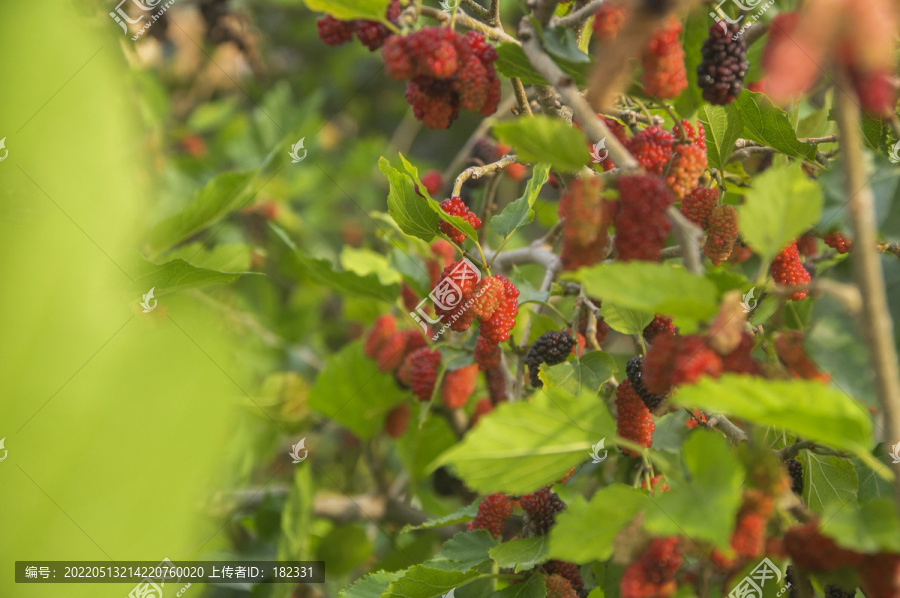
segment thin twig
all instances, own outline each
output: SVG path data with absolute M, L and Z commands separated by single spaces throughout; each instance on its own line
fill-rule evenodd
M 492 27 L 472 17 L 460 9 L 456 10 L 456 21 L 463 27 L 483 33 L 487 38 L 519 45 L 519 41 L 507 34 L 501 29 L 497 27 Z M 449 24 L 451 16 L 437 8 L 422 6 L 420 9 L 420 15 L 435 19 L 439 21 L 443 24 Z
M 703 241 L 703 231 L 692 222 L 683 216 L 676 207 L 670 206 L 666 211 L 666 215 L 674 225 L 676 237 L 678 240 L 685 266 L 692 274 L 702 275 L 702 265 L 701 248 Z
M 571 27 L 584 24 L 588 19 L 596 13 L 606 0 L 591 0 L 589 3 L 582 7 L 565 16 L 556 18 L 551 21 L 551 26 Z
M 459 197 L 463 183 L 467 180 L 472 179 L 478 179 L 489 174 L 494 174 L 511 164 L 519 161 L 518 157 L 514 154 L 507 154 L 498 161 L 480 166 L 474 166 L 466 169 L 459 174 L 454 183 L 452 197 Z
M 519 78 L 512 78 L 511 81 L 516 101 L 520 114 L 527 116 L 532 116 L 532 113 L 526 91 L 522 82 Z

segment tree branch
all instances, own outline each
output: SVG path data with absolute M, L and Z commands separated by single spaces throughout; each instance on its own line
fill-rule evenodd
M 595 14 L 606 0 L 591 0 L 588 4 L 563 17 L 557 17 L 551 20 L 551 26 L 575 27 L 582 24 Z
M 476 166 L 470 167 L 461 172 L 455 181 L 452 193 L 452 197 L 459 197 L 463 183 L 467 180 L 472 179 L 478 179 L 486 175 L 497 173 L 510 164 L 518 162 L 518 157 L 513 154 L 507 154 L 497 161 L 483 166 Z
M 691 272 L 698 275 L 702 275 L 702 264 L 701 249 L 704 234 L 702 230 L 682 215 L 676 207 L 670 206 L 665 213 L 675 227 L 675 233 L 686 268 Z
M 483 33 L 487 38 L 499 41 L 508 42 L 520 45 L 519 41 L 507 34 L 501 29 L 497 27 L 492 27 L 474 18 L 467 14 L 461 9 L 457 9 L 456 16 L 456 22 L 466 28 Z M 420 15 L 435 19 L 444 24 L 450 23 L 450 15 L 436 8 L 423 6 L 420 9 Z

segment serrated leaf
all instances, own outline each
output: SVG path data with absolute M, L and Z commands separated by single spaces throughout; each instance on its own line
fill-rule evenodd
M 139 274 L 135 278 L 132 284 L 133 288 L 143 293 L 154 287 L 154 294 L 157 298 L 174 293 L 190 289 L 213 285 L 229 284 L 245 274 L 258 275 L 260 273 L 246 272 L 225 272 L 203 268 L 192 265 L 181 259 L 176 259 L 159 265 L 144 261 L 140 266 Z
M 632 521 L 639 512 L 654 508 L 648 496 L 635 488 L 621 484 L 613 484 L 596 492 L 589 502 L 580 499 L 570 503 L 566 510 L 557 515 L 556 523 L 550 532 L 550 545 L 549 558 L 578 563 L 607 560 L 612 556 L 614 539 L 617 533 Z
M 818 455 L 807 450 L 802 450 L 801 454 L 803 469 L 803 500 L 811 510 L 819 514 L 823 514 L 834 505 L 841 506 L 846 504 L 855 508 L 858 489 L 858 477 L 852 462 L 839 457 L 826 455 Z
M 781 109 L 774 105 L 768 97 L 761 93 L 751 92 L 745 88 L 738 96 L 733 105 L 741 114 L 744 125 L 742 134 L 746 138 L 761 144 L 769 146 L 790 157 L 810 162 L 815 163 L 816 145 L 798 141 L 794 130 L 786 113 Z
M 428 567 L 424 565 L 417 565 L 406 570 L 402 577 L 392 582 L 386 591 L 382 594 L 382 598 L 439 598 L 451 590 L 472 579 L 481 575 L 478 571 L 470 570 L 465 572 L 453 571 L 446 571 Z
M 623 334 L 639 334 L 653 320 L 654 316 L 652 313 L 641 312 L 625 307 L 620 307 L 613 303 L 605 300 L 600 307 L 600 314 L 608 325 L 614 330 Z
M 387 589 L 391 582 L 403 575 L 403 571 L 390 572 L 384 571 L 378 571 L 369 574 L 357 581 L 349 587 L 342 590 L 339 594 L 339 598 L 379 598 Z
M 853 463 L 856 470 L 859 483 L 859 490 L 857 496 L 857 500 L 861 504 L 874 499 L 884 497 L 893 498 L 894 494 L 893 486 L 877 474 L 874 470 L 858 459 L 854 459 Z M 886 467 L 888 462 L 882 451 L 877 451 L 876 456 Z
M 670 315 L 680 327 L 689 329 L 696 324 L 715 315 L 718 307 L 718 299 L 715 285 L 707 279 L 696 276 L 684 269 L 673 265 L 644 262 L 628 262 L 626 263 L 602 264 L 580 269 L 568 277 L 581 281 L 586 293 L 590 296 L 614 303 L 620 309 L 630 309 L 650 314 L 660 313 Z
M 360 19 L 385 22 L 389 0 L 304 0 L 304 2 L 311 11 L 327 13 L 338 19 L 345 20 Z
M 193 199 L 186 207 L 155 225 L 150 233 L 148 240 L 153 252 L 160 252 L 210 226 L 226 215 L 240 208 L 248 199 L 250 185 L 256 174 L 256 170 L 241 172 L 226 172 L 215 176 L 201 190 L 197 191 Z
M 379 160 L 379 168 L 388 180 L 390 187 L 387 201 L 389 213 L 403 232 L 429 242 L 438 234 L 440 217 L 430 206 L 427 199 L 417 194 L 411 177 L 391 166 L 392 165 L 382 156 Z
M 475 502 L 451 514 L 429 520 L 421 524 L 413 526 L 408 524 L 401 529 L 401 533 L 405 533 L 410 531 L 432 529 L 463 523 L 470 521 L 476 516 L 479 504 L 479 502 Z
M 742 115 L 732 103 L 729 107 L 715 106 L 704 106 L 700 109 L 699 118 L 705 129 L 707 150 L 709 165 L 723 171 L 732 152 L 735 141 L 740 137 L 743 127 Z
M 593 444 L 605 437 L 610 445 L 615 437 L 615 423 L 605 405 L 592 393 L 583 393 L 574 398 L 559 389 L 550 389 L 537 394 L 532 402 L 504 403 L 480 419 L 478 426 L 469 432 L 460 443 L 442 455 L 431 467 L 450 464 L 470 488 L 481 493 L 502 492 L 517 494 L 529 492 L 559 479 L 571 468 L 587 458 Z
M 607 353 L 600 351 L 592 351 L 583 355 L 580 359 L 569 361 L 549 367 L 545 364 L 541 364 L 539 377 L 545 384 L 547 389 L 556 388 L 564 390 L 574 396 L 584 391 L 595 393 L 599 391 L 601 385 L 610 379 L 617 371 L 615 360 Z
M 306 255 L 302 250 L 297 250 L 292 255 L 297 262 L 313 280 L 343 295 L 351 295 L 379 300 L 391 303 L 395 301 L 400 289 L 400 285 L 395 283 L 388 285 L 383 284 L 378 275 L 374 273 L 362 276 L 354 272 L 336 270 L 329 260 L 319 259 Z
M 893 501 L 888 498 L 879 498 L 859 506 L 833 504 L 822 517 L 822 533 L 832 538 L 842 547 L 865 553 L 900 552 L 900 524 Z
M 783 381 L 728 374 L 716 380 L 703 378 L 696 384 L 681 387 L 670 399 L 679 405 L 734 415 L 740 419 L 787 429 L 804 438 L 869 457 L 867 449 L 872 443 L 872 423 L 865 408 L 842 392 L 815 381 L 797 380 Z
M 507 238 L 518 228 L 532 222 L 534 218 L 533 205 L 543 185 L 547 182 L 549 173 L 549 164 L 543 163 L 534 166 L 531 179 L 527 183 L 524 194 L 519 198 L 506 206 L 501 213 L 492 217 L 490 223 L 494 232 L 503 238 Z
M 537 115 L 531 118 L 501 122 L 494 126 L 495 135 L 503 142 L 511 146 L 520 158 L 529 162 L 548 162 L 555 171 L 570 172 L 578 170 L 591 160 L 583 134 L 571 125 L 561 120 L 542 115 Z
M 525 581 L 511 585 L 499 591 L 492 593 L 489 598 L 546 598 L 547 595 L 543 577 L 539 575 L 533 575 Z
M 685 465 L 690 474 L 690 482 L 678 485 L 650 499 L 657 508 L 647 509 L 644 514 L 644 529 L 659 536 L 684 535 L 697 540 L 706 540 L 721 548 L 728 548 L 736 514 L 741 502 L 740 490 L 745 474 L 744 469 L 737 457 L 729 448 L 727 440 L 720 434 L 709 431 L 700 430 L 692 433 L 684 444 L 683 457 Z M 696 507 L 700 504 L 704 505 L 703 510 Z
M 755 179 L 752 189 L 747 190 L 744 203 L 737 208 L 742 237 L 755 251 L 767 259 L 771 259 L 792 241 L 818 221 L 823 207 L 823 196 L 821 188 L 804 174 L 799 164 L 794 164 L 787 168 L 771 168 Z
M 460 571 L 465 571 L 474 567 L 491 558 L 489 552 L 498 544 L 488 530 L 481 529 L 476 531 L 458 533 L 445 542 L 440 552 L 435 556 L 435 560 L 451 562 L 454 569 Z M 426 564 L 434 564 L 433 560 Z
M 397 452 L 412 480 L 415 481 L 423 478 L 429 464 L 444 451 L 455 444 L 457 438 L 446 419 L 433 417 L 426 419 L 422 427 L 410 430 L 397 440 Z
M 379 371 L 375 362 L 364 355 L 361 342 L 357 341 L 347 345 L 329 359 L 319 373 L 309 394 L 309 407 L 352 431 L 364 441 L 382 430 L 385 415 L 393 406 L 407 398 L 408 394 L 397 386 L 393 376 Z
M 514 568 L 515 573 L 533 568 L 535 566 L 548 560 L 549 543 L 546 536 L 541 535 L 532 537 L 513 539 L 492 548 L 489 553 L 491 558 L 502 568 Z

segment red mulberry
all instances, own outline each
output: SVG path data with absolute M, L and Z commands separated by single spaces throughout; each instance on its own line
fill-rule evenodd
M 377 318 L 364 342 L 364 354 L 371 359 L 375 359 L 386 339 L 396 331 L 396 323 L 395 319 L 392 315 L 386 314 Z
M 407 358 L 409 361 L 409 380 L 413 393 L 417 396 L 420 401 L 427 401 L 431 398 L 437 376 L 437 372 L 440 365 L 441 357 L 440 353 L 436 350 L 431 350 L 426 347 L 423 347 L 410 354 Z
M 677 97 L 687 86 L 687 81 L 684 63 L 685 52 L 678 37 L 682 29 L 681 23 L 670 17 L 666 24 L 652 36 L 641 60 L 643 68 L 642 82 L 646 94 L 664 99 Z
M 850 251 L 852 246 L 851 241 L 840 232 L 835 231 L 824 235 L 823 239 L 826 245 L 834 249 L 840 254 L 844 254 Z
M 484 529 L 490 532 L 495 539 L 501 535 L 503 526 L 512 513 L 512 500 L 503 494 L 491 494 L 484 499 L 479 505 L 476 517 L 468 523 L 468 530 L 471 531 L 479 529 Z
M 476 230 L 480 229 L 482 224 L 481 220 L 464 204 L 461 198 L 457 197 L 449 198 L 440 203 L 440 209 L 449 215 L 461 217 L 467 222 Z M 464 234 L 447 222 L 441 221 L 439 224 L 440 230 L 454 241 L 461 244 L 466 238 Z
M 672 134 L 657 125 L 653 125 L 643 130 L 628 141 L 626 147 L 645 170 L 652 174 L 662 175 L 665 167 L 671 158 L 675 139 Z
M 682 199 L 689 191 L 697 187 L 700 177 L 708 166 L 707 152 L 705 138 L 705 131 L 702 125 L 698 121 L 696 133 L 693 126 L 684 119 L 681 124 L 687 137 L 687 143 L 676 143 L 673 148 L 674 155 L 670 165 L 666 180 L 676 200 Z
M 702 337 L 693 336 L 662 336 L 649 348 L 643 366 L 643 381 L 648 391 L 658 394 L 664 394 L 674 386 L 694 383 L 702 376 L 718 377 L 722 369 L 721 358 L 707 347 Z
M 620 205 L 615 220 L 616 233 L 614 241 L 619 259 L 623 261 L 638 260 L 657 261 L 671 226 L 665 212 L 671 202 L 671 194 L 662 180 L 657 177 L 642 175 L 621 177 L 618 182 Z
M 647 343 L 652 343 L 657 336 L 664 335 L 677 335 L 678 329 L 674 324 L 672 318 L 657 314 L 651 322 L 642 330 L 642 336 Z
M 714 208 L 709 218 L 709 231 L 704 249 L 705 255 L 710 258 L 714 265 L 719 265 L 726 261 L 730 255 L 739 234 L 736 209 L 729 205 L 721 205 Z
M 342 44 L 352 40 L 353 34 L 353 22 L 343 21 L 337 19 L 327 14 L 316 20 L 318 37 L 327 45 L 334 46 Z
M 499 345 L 494 343 L 482 336 L 478 336 L 474 351 L 474 358 L 479 368 L 484 371 L 499 366 L 501 361 L 502 351 Z
M 504 288 L 503 296 L 498 306 L 490 318 L 481 322 L 481 335 L 493 343 L 498 344 L 507 340 L 511 331 L 515 324 L 515 319 L 518 313 L 518 302 L 519 290 L 507 279 L 501 276 Z
M 787 286 L 795 286 L 804 285 L 810 282 L 811 278 L 809 273 L 803 266 L 801 262 L 799 252 L 795 241 L 782 250 L 773 260 L 771 267 L 771 273 L 776 283 Z M 800 290 L 793 293 L 789 298 L 794 301 L 798 301 L 803 299 L 808 295 L 808 290 Z
M 475 389 L 477 379 L 478 369 L 477 363 L 458 369 L 446 372 L 441 388 L 443 401 L 448 408 L 455 409 L 464 406 Z
M 408 425 L 410 414 L 410 408 L 408 404 L 404 403 L 394 408 L 387 414 L 385 424 L 385 431 L 391 438 L 398 438 L 403 435 Z
M 618 387 L 616 391 L 617 423 L 617 434 L 621 437 L 648 448 L 652 445 L 652 438 L 655 425 L 652 415 L 649 410 L 635 391 L 630 380 L 624 380 Z M 640 454 L 629 449 L 622 449 L 626 454 L 636 457 Z

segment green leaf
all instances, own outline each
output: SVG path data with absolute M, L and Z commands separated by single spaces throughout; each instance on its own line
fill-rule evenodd
M 741 502 L 740 490 L 745 474 L 743 466 L 730 449 L 727 440 L 720 434 L 709 431 L 697 430 L 684 442 L 683 455 L 685 465 L 690 474 L 690 482 L 678 485 L 673 485 L 672 489 L 651 499 L 657 508 L 648 509 L 644 515 L 644 529 L 658 535 L 684 535 L 697 540 L 706 540 L 721 548 L 728 548 L 736 514 Z M 703 510 L 696 507 L 700 504 L 704 505 Z
M 191 243 L 180 246 L 176 249 L 166 253 L 163 259 L 167 262 L 176 259 L 181 259 L 196 267 L 223 272 L 247 272 L 251 266 L 251 258 L 252 250 L 250 246 L 239 243 L 231 243 L 213 246 L 207 249 L 202 243 Z
M 546 598 L 546 590 L 542 575 L 533 575 L 523 582 L 511 585 L 497 592 L 492 593 L 489 598 Z
M 600 351 L 592 351 L 583 355 L 580 359 L 569 361 L 549 367 L 545 364 L 541 364 L 539 377 L 544 382 L 548 389 L 557 388 L 564 390 L 574 396 L 584 391 L 595 393 L 599 391 L 601 385 L 610 379 L 617 371 L 615 360 L 607 353 Z
M 845 459 L 835 456 L 818 455 L 807 450 L 802 450 L 801 455 L 803 470 L 803 500 L 812 511 L 821 514 L 825 513 L 827 509 L 834 505 L 840 506 L 849 504 L 855 507 L 858 490 L 858 476 L 852 463 Z
M 620 309 L 630 309 L 649 314 L 661 313 L 671 316 L 680 327 L 689 329 L 697 323 L 715 315 L 718 307 L 716 286 L 707 279 L 693 275 L 685 269 L 669 264 L 636 262 L 603 264 L 580 269 L 569 277 L 581 281 L 587 294 L 615 304 Z
M 402 436 L 397 442 L 397 452 L 404 464 L 409 475 L 414 481 L 423 478 L 429 464 L 445 450 L 455 444 L 457 437 L 445 419 L 432 417 L 427 419 L 421 428 L 415 427 Z
M 872 444 L 872 423 L 865 408 L 842 392 L 815 381 L 798 380 L 784 381 L 729 374 L 715 380 L 703 378 L 697 384 L 681 387 L 671 400 L 679 405 L 734 415 L 740 419 L 787 429 L 806 439 L 827 444 L 835 448 L 848 450 L 862 457 L 861 452 L 868 456 L 866 448 Z
M 578 170 L 591 160 L 583 134 L 571 125 L 557 119 L 542 115 L 538 115 L 531 118 L 506 121 L 494 125 L 494 131 L 498 139 L 512 147 L 521 159 L 530 162 L 548 162 L 555 171 L 570 172 Z
M 737 207 L 742 238 L 758 253 L 767 259 L 771 259 L 793 240 L 812 226 L 819 220 L 823 205 L 823 196 L 821 188 L 807 177 L 797 163 L 787 168 L 771 168 L 756 179 L 752 188 L 747 191 L 744 204 Z
M 832 505 L 822 518 L 822 533 L 833 538 L 838 545 L 862 553 L 900 552 L 900 524 L 893 501 L 888 498 L 879 498 L 858 507 L 845 508 L 838 504 Z
M 549 85 L 545 78 L 535 71 L 521 47 L 517 44 L 510 42 L 503 42 L 496 46 L 498 58 L 495 64 L 498 71 L 503 75 L 509 78 L 519 78 L 524 85 Z
M 339 594 L 339 598 L 379 598 L 387 589 L 391 582 L 399 578 L 403 575 L 403 571 L 392 572 L 382 571 L 378 571 L 369 574 L 357 581 L 351 586 L 342 590 Z
M 243 206 L 249 199 L 249 188 L 256 174 L 256 170 L 240 172 L 226 172 L 215 176 L 200 190 L 195 195 L 193 201 L 181 210 L 155 225 L 151 231 L 148 239 L 152 252 L 160 252 L 210 226 L 222 218 Z
M 382 594 L 382 598 L 438 598 L 467 581 L 473 579 L 481 574 L 473 569 L 465 572 L 453 571 L 446 571 L 428 567 L 424 565 L 417 565 L 405 571 L 402 577 L 392 582 L 386 591 Z
M 571 63 L 578 63 L 589 64 L 591 61 L 591 57 L 580 49 L 573 30 L 567 27 L 559 26 L 544 30 L 543 35 L 544 45 L 548 53 L 558 58 Z
M 492 217 L 490 223 L 494 232 L 503 238 L 507 238 L 518 228 L 532 222 L 534 218 L 533 205 L 543 185 L 547 182 L 549 173 L 549 164 L 541 163 L 534 166 L 531 179 L 527 183 L 524 194 L 516 200 L 508 204 L 501 213 Z
M 696 70 L 702 59 L 701 46 L 709 35 L 709 21 L 707 11 L 702 7 L 690 12 L 684 26 L 683 41 L 685 52 L 684 67 L 687 74 L 688 86 L 675 101 L 674 107 L 678 114 L 687 117 L 697 111 L 700 106 L 704 104 L 702 97 L 702 91 L 697 84 Z
M 429 520 L 421 524 L 414 526 L 408 524 L 401 529 L 401 533 L 405 533 L 410 531 L 432 529 L 463 523 L 470 521 L 476 516 L 480 502 L 475 502 L 453 513 L 437 518 Z
M 550 291 L 542 291 L 535 288 L 519 269 L 514 267 L 513 271 L 509 278 L 519 291 L 519 296 L 517 301 L 520 306 L 525 303 L 530 302 L 544 302 L 548 300 L 550 296 Z
M 816 145 L 798 141 L 794 130 L 786 113 L 781 109 L 774 105 L 768 97 L 761 93 L 757 93 L 744 89 L 738 96 L 733 105 L 741 114 L 744 125 L 742 135 L 748 139 L 769 146 L 790 157 L 810 162 L 815 163 Z
M 395 283 L 388 285 L 382 284 L 379 275 L 373 273 L 363 276 L 351 271 L 338 271 L 327 259 L 318 259 L 307 255 L 298 249 L 292 254 L 299 264 L 313 280 L 343 295 L 351 295 L 379 300 L 391 303 L 395 301 L 399 293 L 400 285 Z
M 654 315 L 651 313 L 642 312 L 633 310 L 626 307 L 619 307 L 613 303 L 604 300 L 600 308 L 600 313 L 606 323 L 614 330 L 623 334 L 638 334 L 642 332 L 644 328 L 652 322 Z
M 454 570 L 465 571 L 474 567 L 490 559 L 489 551 L 498 544 L 488 530 L 479 529 L 474 531 L 458 533 L 444 543 L 442 549 L 429 564 L 434 564 L 436 560 L 450 562 Z
M 706 140 L 709 165 L 723 171 L 732 152 L 735 141 L 739 138 L 743 128 L 742 115 L 732 103 L 727 108 L 719 106 L 704 106 L 700 109 L 699 118 L 704 127 L 706 134 Z
M 332 528 L 320 541 L 316 549 L 316 559 L 328 563 L 328 571 L 335 576 L 345 575 L 353 569 L 361 565 L 372 555 L 373 549 L 372 543 L 368 538 L 365 530 L 360 524 L 350 524 Z
M 498 566 L 502 568 L 513 568 L 516 573 L 529 569 L 549 559 L 548 553 L 549 543 L 546 536 L 541 535 L 532 537 L 513 539 L 496 546 L 490 550 L 490 557 L 497 562 Z
M 347 428 L 365 441 L 382 430 L 385 414 L 395 405 L 408 397 L 408 393 L 397 386 L 393 376 L 379 371 L 374 361 L 364 355 L 361 342 L 357 341 L 347 345 L 329 359 L 318 375 L 309 395 L 309 407 Z
M 367 277 L 374 274 L 381 284 L 387 286 L 402 282 L 402 275 L 391 268 L 387 257 L 367 248 L 355 248 L 346 244 L 341 250 L 340 262 L 345 271 L 354 273 L 362 277 Z
M 582 563 L 607 560 L 612 556 L 614 540 L 619 531 L 631 522 L 639 512 L 654 508 L 650 499 L 646 494 L 632 487 L 621 484 L 613 484 L 596 492 L 588 503 L 581 499 L 570 502 L 566 510 L 557 515 L 556 523 L 550 532 L 550 558 L 571 562 Z
M 144 293 L 150 288 L 154 288 L 154 294 L 157 298 L 170 294 L 190 289 L 219 284 L 229 284 L 245 274 L 259 274 L 251 272 L 224 272 L 197 267 L 192 265 L 181 259 L 177 259 L 160 265 L 145 262 L 141 264 L 139 272 L 132 284 L 133 288 Z
M 471 489 L 481 493 L 502 492 L 517 494 L 529 492 L 559 479 L 571 468 L 587 458 L 593 444 L 604 438 L 610 441 L 615 438 L 615 422 L 603 403 L 592 393 L 583 393 L 573 398 L 560 389 L 548 389 L 536 395 L 532 402 L 503 403 L 497 409 L 480 419 L 477 427 L 469 432 L 460 443 L 442 455 L 432 467 L 450 464 Z
M 861 504 L 876 498 L 886 497 L 892 499 L 894 490 L 892 484 L 888 483 L 871 468 L 858 459 L 854 459 L 853 463 L 856 470 L 859 483 L 859 490 L 857 496 L 857 500 Z M 883 451 L 878 451 L 875 456 L 887 467 L 886 457 L 883 456 Z
M 344 20 L 359 19 L 386 22 L 386 12 L 389 2 L 388 0 L 303 0 L 312 12 L 325 12 L 338 19 Z
M 417 194 L 411 177 L 392 167 L 385 157 L 380 157 L 379 162 L 379 168 L 387 178 L 390 186 L 387 202 L 389 212 L 401 230 L 405 233 L 420 238 L 428 243 L 438 234 L 440 217 L 429 205 L 429 200 Z

